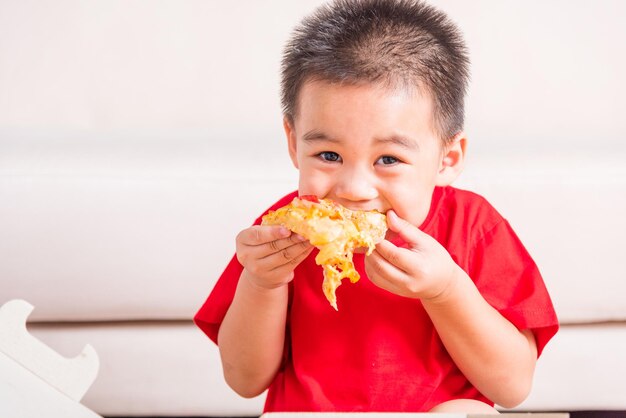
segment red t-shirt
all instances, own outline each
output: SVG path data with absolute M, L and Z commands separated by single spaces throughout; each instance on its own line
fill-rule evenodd
M 295 269 L 295 278 L 290 284 L 290 293 L 284 361 L 268 391 L 265 412 L 292 411 L 374 411 L 417 412 L 426 411 L 446 400 L 462 398 L 475 399 L 490 403 L 464 376 L 448 354 L 420 301 L 398 296 L 379 288 L 367 279 L 363 264 L 364 254 L 355 254 L 354 263 L 362 279 L 354 285 L 346 281 L 337 290 L 338 312 L 331 308 L 322 292 L 322 268 L 314 263 L 315 251 Z M 437 239 L 448 251 L 456 263 L 468 273 L 485 299 L 520 330 L 529 329 L 535 334 L 539 353 L 558 328 L 557 318 L 542 278 L 535 264 L 505 219 L 482 197 L 467 191 L 447 187 L 435 189 L 429 214 L 420 229 Z M 216 343 L 218 329 L 232 300 L 242 267 L 234 257 L 218 281 L 208 299 L 195 316 L 195 323 Z M 289 203 L 297 193 L 292 193 L 275 204 L 271 210 Z

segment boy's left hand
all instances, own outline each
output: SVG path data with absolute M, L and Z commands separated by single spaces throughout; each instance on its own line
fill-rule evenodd
M 453 286 L 459 275 L 460 268 L 453 260 L 445 248 L 433 238 L 405 220 L 398 217 L 394 211 L 390 210 L 387 214 L 387 222 L 390 230 L 396 232 L 407 244 L 407 248 L 398 247 L 389 241 L 385 240 L 379 243 L 371 255 L 365 258 L 365 269 L 371 281 L 378 286 L 395 294 L 411 298 L 416 298 L 432 300 L 443 298 Z

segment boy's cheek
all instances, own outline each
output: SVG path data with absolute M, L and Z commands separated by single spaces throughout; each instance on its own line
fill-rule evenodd
M 311 176 L 304 173 L 300 171 L 299 185 L 298 190 L 300 196 L 305 195 L 314 195 L 321 199 L 321 198 L 325 198 L 328 193 L 327 183 L 324 178 L 320 178 L 320 176 Z

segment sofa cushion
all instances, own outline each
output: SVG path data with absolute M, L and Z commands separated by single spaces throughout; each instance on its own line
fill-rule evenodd
M 208 140 L 176 139 L 161 143 L 159 137 L 147 142 L 126 138 L 87 137 L 56 140 L 0 141 L 0 232 L 0 300 L 23 298 L 37 307 L 30 318 L 35 321 L 77 321 L 155 319 L 189 319 L 205 299 L 214 282 L 234 252 L 234 238 L 237 232 L 247 226 L 278 197 L 296 188 L 295 170 L 289 170 L 286 152 L 262 168 L 253 165 L 254 158 L 248 155 L 250 164 L 241 163 L 247 152 L 259 154 L 258 150 L 229 150 L 222 144 L 217 151 Z
M 277 198 L 297 188 L 297 173 L 277 139 L 275 153 L 262 148 L 269 140 L 239 150 L 235 141 L 217 146 L 199 133 L 185 137 L 107 135 L 0 139 L 0 157 L 0 299 L 24 298 L 37 307 L 31 318 L 38 321 L 74 321 L 164 319 L 190 319 L 202 303 L 234 251 L 234 237 Z M 522 154 L 484 149 L 480 154 L 469 156 L 466 170 L 456 185 L 482 193 L 512 224 L 540 266 L 562 324 L 626 319 L 626 282 L 621 275 L 622 236 L 626 230 L 626 168 L 619 157 L 608 158 L 604 155 L 575 155 L 538 159 L 535 154 Z
M 84 404 L 102 415 L 147 416 L 258 416 L 262 410 L 264 396 L 251 399 L 244 399 L 236 395 L 224 382 L 217 348 L 191 322 L 165 323 L 149 323 L 99 324 L 73 324 L 69 325 L 39 324 L 30 326 L 31 332 L 66 357 L 74 357 L 87 341 L 94 347 L 100 357 L 100 372 L 94 383 L 83 399 Z M 617 359 L 615 354 L 626 352 L 626 326 L 622 324 L 564 326 L 538 360 L 533 387 L 529 397 L 517 410 L 526 411 L 531 410 L 626 410 L 626 399 L 623 395 L 623 377 L 626 373 L 626 363 Z M 603 391 L 589 390 L 593 381 L 602 381 Z M 572 375 L 572 367 L 577 370 Z

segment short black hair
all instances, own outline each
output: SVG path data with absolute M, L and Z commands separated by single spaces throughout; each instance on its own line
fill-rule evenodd
M 445 13 L 419 0 L 336 0 L 321 6 L 296 27 L 284 50 L 282 64 L 281 97 L 284 116 L 293 124 L 297 111 L 298 96 L 304 84 L 309 81 L 323 81 L 346 84 L 380 83 L 388 87 L 410 87 L 431 95 L 434 107 L 433 122 L 437 133 L 444 141 L 448 141 L 464 128 L 464 99 L 469 81 L 469 57 L 461 32 Z

